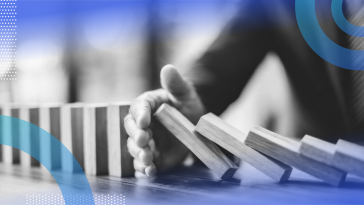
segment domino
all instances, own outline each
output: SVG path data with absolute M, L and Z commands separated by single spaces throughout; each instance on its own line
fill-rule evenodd
M 19 116 L 20 108 L 18 107 L 14 107 L 16 108 L 11 108 L 11 115 L 13 118 L 11 124 L 12 124 L 11 126 L 12 132 L 11 130 L 12 136 L 12 145 L 15 147 L 19 147 L 20 142 L 19 137 L 20 139 L 20 125 L 19 120 L 13 119 L 15 118 L 19 119 L 21 117 Z M 20 150 L 16 148 L 12 148 L 13 164 L 19 164 L 20 162 Z
M 97 104 L 95 105 L 88 105 L 84 107 L 84 132 L 84 145 L 85 173 L 91 175 L 108 175 L 108 165 L 107 134 L 107 104 Z
M 27 123 L 22 123 L 20 127 L 20 148 L 23 150 L 29 150 L 30 154 L 21 151 L 20 154 L 20 162 L 21 166 L 26 167 L 38 166 L 40 165 L 39 161 L 32 157 L 31 155 L 35 156 L 39 156 L 39 129 L 37 126 L 39 126 L 39 108 L 35 108 L 30 106 L 22 106 L 20 109 L 19 117 L 23 120 L 31 123 L 35 125 L 37 125 L 35 126 L 31 126 Z
M 2 133 L 1 129 L 2 131 L 2 127 L 3 121 L 2 123 L 2 118 L 0 118 L 0 143 L 1 141 L 0 146 L 0 160 L 2 163 L 3 159 L 2 152 L 3 152 L 2 149 L 3 149 L 2 140 Z M 0 114 L 1 116 L 3 112 L 1 106 L 0 109 Z
M 189 149 L 211 170 L 220 178 L 224 180 L 228 180 L 232 178 L 236 171 L 237 170 L 237 166 L 229 160 L 215 144 L 209 140 L 205 138 L 198 133 L 194 131 L 195 127 L 192 123 L 179 112 L 174 108 L 166 104 L 162 104 L 154 114 L 154 117 L 162 124 Z
M 40 116 L 39 121 L 40 127 L 49 133 L 54 137 L 59 140 L 61 136 L 61 117 L 60 115 L 61 105 L 56 104 L 54 105 L 45 105 L 40 107 L 39 112 Z M 40 157 L 41 161 L 50 165 L 50 169 L 52 170 L 61 169 L 61 149 L 58 143 L 53 142 L 49 137 L 42 136 L 46 133 L 44 132 L 40 132 L 39 139 L 40 145 L 39 143 Z
M 213 114 L 210 113 L 203 116 L 199 121 L 196 127 L 196 131 L 205 137 L 216 143 L 244 161 L 248 163 L 273 179 L 278 182 L 282 182 L 287 181 L 292 171 L 292 167 L 264 155 L 245 145 L 244 142 L 245 134 L 236 129 L 225 122 Z
M 5 145 L 6 144 L 12 145 L 12 138 L 5 137 L 6 134 L 8 134 L 12 135 L 12 120 L 3 120 L 2 123 L 2 141 Z M 14 163 L 13 156 L 13 148 L 10 146 L 5 146 L 7 145 L 3 146 L 2 147 L 2 152 L 3 162 L 7 164 L 12 164 Z M 2 115 L 7 116 L 11 116 L 12 112 L 11 111 L 11 106 L 8 104 L 2 106 Z
M 39 107 L 35 108 L 35 107 L 29 109 L 30 117 L 30 123 L 31 123 L 37 126 L 32 126 L 30 129 L 31 134 L 33 137 L 33 138 L 30 143 L 31 143 L 31 151 L 33 156 L 38 156 L 39 158 L 40 152 L 40 148 L 39 150 L 40 142 L 39 140 L 40 136 L 40 128 L 39 130 L 40 122 L 40 112 Z M 40 166 L 40 162 L 34 158 L 32 156 L 31 159 L 31 165 L 36 166 Z
M 127 149 L 127 142 L 128 136 L 125 130 L 124 125 L 124 119 L 129 111 L 130 103 L 114 103 L 107 106 L 107 131 L 108 153 L 108 161 L 109 175 L 112 176 L 123 177 L 127 177 L 134 176 L 133 159 Z
M 302 140 L 301 140 L 299 149 L 299 153 L 304 156 L 312 159 L 330 166 L 333 166 L 333 159 L 336 147 L 335 148 L 335 144 L 330 143 L 314 137 L 307 135 L 306 134 Z
M 338 186 L 345 180 L 346 174 L 343 172 L 337 169 L 319 162 L 303 156 L 299 154 L 299 143 L 291 139 L 284 137 L 260 127 L 254 127 L 250 132 L 245 140 L 245 144 L 256 150 L 274 158 L 281 161 L 286 164 L 290 165 L 298 169 L 322 180 L 334 186 Z
M 21 150 L 29 150 L 30 152 L 31 148 L 30 144 L 31 140 L 30 138 L 31 136 L 30 129 L 30 125 L 27 123 L 23 123 L 19 126 L 20 138 L 20 146 Z M 31 167 L 31 161 L 30 156 L 28 153 L 24 152 L 20 152 L 20 162 L 21 166 L 26 167 Z M 29 122 L 30 120 L 29 109 L 25 108 L 27 107 L 22 106 L 19 111 L 19 119 Z
M 361 177 L 364 177 L 364 147 L 353 143 L 342 140 L 339 140 L 336 145 L 336 150 L 334 154 L 333 161 L 334 166 L 338 168 Z
M 61 149 L 61 155 L 62 169 L 63 171 L 73 173 L 80 172 L 83 170 L 78 170 L 75 163 L 79 163 L 82 169 L 84 169 L 84 152 L 83 145 L 84 141 L 83 128 L 83 122 L 84 104 L 80 103 L 74 103 L 72 104 L 68 104 L 61 107 L 61 141 L 64 146 L 72 153 L 74 157 L 77 161 L 73 161 L 73 157 L 70 158 L 70 154 L 69 156 L 68 153 L 63 153 L 64 149 Z M 73 163 L 69 163 L 72 159 Z

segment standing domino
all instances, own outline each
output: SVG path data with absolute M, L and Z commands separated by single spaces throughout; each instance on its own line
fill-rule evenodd
M 7 164 L 12 164 L 14 163 L 13 152 L 12 144 L 13 144 L 11 136 L 12 134 L 12 122 L 11 118 L 3 118 L 2 120 L 2 124 L 1 126 L 2 130 L 0 130 L 2 133 L 2 143 L 5 144 L 11 145 L 12 146 L 3 145 L 2 148 L 2 154 L 3 162 Z M 2 115 L 11 117 L 11 105 L 7 104 L 2 106 Z
M 84 107 L 84 127 L 83 125 L 84 131 L 83 130 L 84 138 L 84 151 L 85 173 L 92 175 L 104 175 L 108 174 L 108 160 L 107 137 L 107 104 L 96 104 L 94 105 L 88 105 Z
M 23 167 L 40 166 L 39 161 L 34 158 L 33 156 L 39 157 L 39 108 L 35 108 L 34 106 L 27 105 L 21 107 L 19 117 L 23 120 L 33 124 L 32 126 L 27 123 L 21 123 L 20 130 L 20 146 L 22 150 L 29 150 L 30 154 L 24 152 L 20 152 L 20 162 Z
M 84 104 L 80 103 L 72 103 L 74 104 L 69 104 L 62 106 L 61 111 L 61 141 L 66 148 L 73 154 L 73 158 L 67 153 L 62 153 L 65 150 L 61 148 L 62 167 L 62 170 L 68 172 L 79 172 L 83 170 L 77 170 L 75 163 L 79 163 L 82 169 L 84 169 L 84 164 L 83 141 L 84 143 L 83 136 L 83 124 L 84 118 L 83 114 L 84 110 Z M 75 158 L 78 161 L 69 162 Z
M 107 120 L 108 122 L 107 127 L 108 157 L 109 175 L 113 176 L 122 177 L 134 176 L 133 159 L 127 149 L 127 142 L 128 136 L 125 130 L 124 125 L 124 119 L 129 111 L 130 103 L 113 103 L 108 106 L 107 111 Z
M 52 170 L 59 169 L 61 168 L 61 148 L 59 143 L 53 138 L 42 136 L 44 135 L 48 135 L 50 134 L 58 140 L 60 140 L 61 134 L 61 105 L 57 104 L 53 105 L 47 105 L 41 106 L 39 111 L 40 115 L 39 122 L 41 128 L 49 133 L 44 132 L 40 132 L 39 143 L 40 141 L 40 159 L 44 162 L 42 163 L 47 163 Z M 44 166 L 41 167 L 45 168 Z

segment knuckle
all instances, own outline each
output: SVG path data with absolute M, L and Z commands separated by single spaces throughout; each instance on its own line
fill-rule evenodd
M 143 139 L 143 135 L 141 131 L 142 130 L 138 130 L 134 133 L 133 137 L 136 143 L 139 144 L 141 140 L 142 142 Z
M 150 108 L 151 106 L 148 100 L 144 98 L 138 98 L 134 100 L 133 101 L 131 108 L 130 106 L 129 113 L 130 113 L 134 115 L 134 117 L 136 117 L 135 115 L 139 114 L 138 113 L 138 111 L 142 110 L 145 110 L 149 112 L 150 112 Z
M 148 133 L 143 130 L 139 130 L 138 134 L 136 135 L 135 136 L 135 140 L 136 144 L 140 147 L 144 147 L 148 144 L 149 138 L 149 137 Z
M 144 149 L 146 150 L 142 150 L 144 151 L 139 153 L 141 153 L 140 160 L 144 163 L 142 164 L 148 165 L 152 162 L 153 158 L 152 152 L 148 149 Z
M 157 99 L 159 94 L 158 93 L 157 91 L 148 91 L 146 92 L 140 96 L 140 100 L 141 98 L 143 101 L 144 106 L 148 106 L 147 107 L 149 111 L 149 108 L 155 107 L 156 102 L 156 98 Z
M 139 132 L 133 136 L 136 143 L 139 144 L 140 141 L 142 141 L 142 134 L 141 136 L 140 132 Z
M 148 91 L 144 92 L 142 95 L 138 96 L 143 99 L 147 99 L 150 98 L 155 95 L 155 91 Z
M 130 115 L 132 114 L 129 114 L 125 116 L 124 119 L 124 124 L 127 126 L 130 121 L 130 120 L 134 120 L 132 116 Z
M 141 172 L 139 164 L 135 159 L 133 162 L 134 169 L 137 171 Z

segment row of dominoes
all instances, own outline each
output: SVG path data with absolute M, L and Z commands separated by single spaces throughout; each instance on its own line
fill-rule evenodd
M 224 148 L 278 182 L 288 181 L 292 170 L 291 165 L 328 183 L 336 186 L 343 182 L 348 172 L 364 177 L 364 147 L 341 140 L 335 145 L 307 135 L 299 142 L 279 135 L 259 127 L 253 128 L 247 136 L 212 114 L 208 114 L 202 117 L 196 126 L 191 123 L 180 113 L 172 107 L 165 104 L 158 109 L 154 115 L 163 125 L 181 141 L 217 175 L 223 179 L 229 179 L 233 177 L 237 168 L 220 150 L 215 143 Z M 24 120 L 36 125 L 49 132 L 64 144 L 77 160 L 86 174 L 101 175 L 107 174 L 122 177 L 134 175 L 132 159 L 127 150 L 127 135 L 124 128 L 123 120 L 129 109 L 129 103 L 101 104 L 87 104 L 77 103 L 68 105 L 24 106 L 8 105 L 0 107 L 0 114 Z M 50 144 L 51 142 L 42 140 L 41 136 L 34 138 L 30 142 L 29 135 L 37 136 L 40 130 L 22 127 L 18 124 L 10 125 L 0 121 L 0 140 L 5 127 L 11 127 L 12 135 L 19 135 L 21 140 L 9 143 L 20 143 L 19 147 L 31 147 L 32 155 L 46 156 L 52 169 L 62 169 L 69 172 L 77 172 L 74 166 L 62 166 L 63 162 L 72 161 L 62 154 L 61 149 Z M 19 163 L 24 167 L 39 166 L 39 162 L 26 153 L 4 145 L 0 151 L 0 156 L 5 163 Z
M 209 168 L 221 179 L 232 179 L 237 168 L 219 149 L 215 144 L 217 144 L 270 177 L 279 182 L 283 182 L 288 180 L 292 171 L 292 167 L 296 168 L 328 183 L 334 186 L 340 185 L 345 179 L 348 172 L 364 178 L 364 147 L 348 142 L 341 140 L 335 145 L 307 135 L 299 142 L 289 138 L 282 136 L 260 127 L 255 127 L 246 135 L 228 124 L 213 114 L 208 114 L 201 117 L 196 127 L 174 108 L 164 103 L 153 115 L 173 134 L 183 143 Z
M 130 103 L 98 104 L 89 104 L 77 103 L 63 105 L 59 104 L 36 106 L 4 105 L 0 107 L 0 114 L 20 119 L 34 124 L 47 131 L 56 138 L 61 141 L 66 148 L 72 153 L 87 175 L 103 175 L 107 174 L 122 177 L 135 175 L 131 156 L 127 150 L 127 135 L 124 128 L 124 118 L 128 114 Z M 13 141 L 5 144 L 15 145 L 16 142 L 20 148 L 30 150 L 31 155 L 9 146 L 3 146 L 0 155 L 4 163 L 19 164 L 26 167 L 39 166 L 39 162 L 30 156 L 35 156 L 44 157 L 44 160 L 48 160 L 52 170 L 62 169 L 68 172 L 77 172 L 76 166 L 69 166 L 67 162 L 73 161 L 68 154 L 62 154 L 61 148 L 44 139 L 39 132 L 39 129 L 33 129 L 29 126 L 25 127 L 28 123 L 22 124 L 12 121 L 13 124 L 6 124 L 4 121 L 0 123 L 0 134 L 4 135 L 6 128 L 10 128 L 12 136 L 18 135 L 20 138 L 12 137 Z M 32 140 L 29 139 L 32 134 Z

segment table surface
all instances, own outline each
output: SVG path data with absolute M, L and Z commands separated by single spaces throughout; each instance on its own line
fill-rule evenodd
M 125 204 L 360 204 L 364 204 L 364 179 L 349 175 L 345 183 L 340 187 L 333 187 L 324 183 L 319 180 L 299 171 L 294 170 L 289 181 L 280 185 L 250 166 L 245 163 L 236 174 L 242 177 L 242 182 L 229 182 L 217 180 L 206 168 L 194 166 L 195 167 L 180 167 L 169 173 L 164 175 L 151 178 L 123 178 L 107 176 L 87 176 L 94 195 L 113 196 L 117 196 L 121 195 L 125 196 Z M 48 194 L 61 195 L 60 189 L 50 173 L 40 168 L 25 168 L 18 165 L 5 165 L 0 163 L 0 204 L 33 204 L 27 201 L 29 196 L 42 196 Z M 77 190 L 77 180 L 69 183 Z M 99 202 L 94 204 L 103 204 Z

